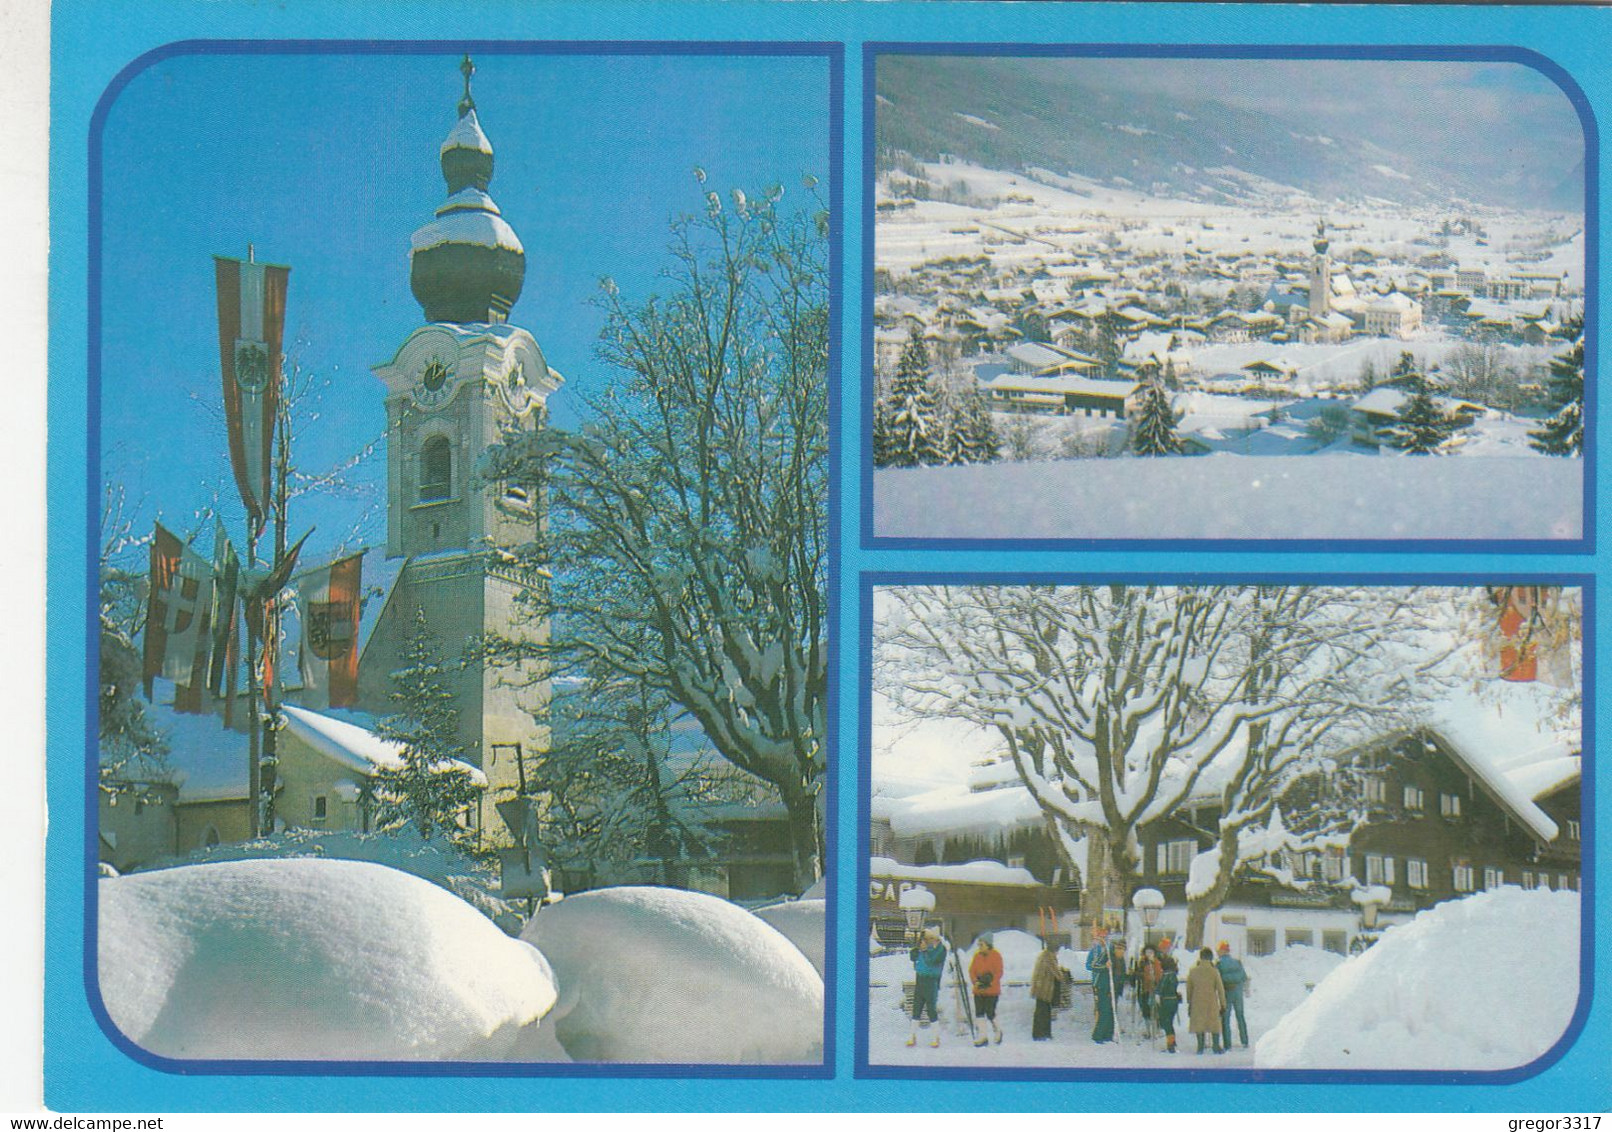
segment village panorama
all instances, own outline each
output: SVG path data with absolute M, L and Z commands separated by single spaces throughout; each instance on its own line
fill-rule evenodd
M 1582 1010 L 1582 590 L 1549 586 L 979 584 L 876 586 L 872 596 L 873 689 L 865 937 L 870 1066 L 1259 1071 L 1517 1070 L 1561 1050 Z
M 872 458 L 875 535 L 895 537 L 1570 539 L 1582 536 L 1583 309 L 1586 253 L 1582 132 L 1570 101 L 1548 79 L 1518 64 L 889 57 L 879 58 L 875 102 Z M 1326 89 L 1349 89 L 1349 111 L 1325 104 Z

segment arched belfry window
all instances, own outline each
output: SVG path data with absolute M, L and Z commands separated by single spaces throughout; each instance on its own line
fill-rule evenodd
M 421 452 L 419 496 L 421 502 L 440 500 L 449 498 L 451 491 L 452 460 L 450 441 L 444 436 L 433 436 L 425 442 Z

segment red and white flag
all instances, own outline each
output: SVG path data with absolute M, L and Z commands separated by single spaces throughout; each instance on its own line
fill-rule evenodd
M 289 268 L 215 256 L 223 393 L 231 461 L 240 495 L 253 525 L 260 530 L 269 511 L 273 435 L 281 395 L 283 333 Z
M 299 612 L 302 630 L 299 657 L 304 688 L 303 703 L 311 707 L 354 707 L 358 701 L 358 635 L 363 551 L 301 576 L 298 586 Z
M 150 550 L 150 576 L 142 671 L 147 698 L 151 697 L 154 677 L 161 676 L 176 682 L 175 706 L 178 711 L 197 713 L 205 712 L 203 692 L 207 684 L 212 641 L 213 565 L 158 522 Z

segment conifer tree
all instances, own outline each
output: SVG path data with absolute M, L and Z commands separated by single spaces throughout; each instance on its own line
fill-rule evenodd
M 1181 442 L 1176 433 L 1176 419 L 1167 394 L 1158 384 L 1148 383 L 1141 392 L 1131 442 L 1132 450 L 1143 456 L 1178 455 L 1182 449 Z
M 954 405 L 950 462 L 954 464 L 989 463 L 999 459 L 1002 442 L 994 423 L 987 399 L 979 387 L 975 385 L 957 396 Z
M 1531 447 L 1545 454 L 1559 456 L 1581 456 L 1583 447 L 1584 356 L 1583 318 L 1578 316 L 1566 324 L 1565 328 L 1572 344 L 1567 350 L 1551 359 L 1550 385 L 1553 413 L 1538 430 L 1529 432 Z
M 1448 440 L 1455 430 L 1454 422 L 1450 420 L 1433 400 L 1425 378 L 1413 372 L 1410 377 L 1410 392 L 1400 407 L 1396 424 L 1378 429 L 1378 436 L 1387 446 L 1416 455 L 1434 454 Z
M 447 672 L 422 610 L 417 610 L 414 628 L 403 651 L 402 665 L 393 675 L 394 688 L 389 697 L 398 712 L 378 724 L 377 735 L 402 746 L 401 764 L 377 772 L 374 785 L 377 825 L 382 829 L 412 823 L 424 840 L 442 832 L 453 840 L 461 840 L 464 833 L 459 824 L 460 815 L 479 800 L 481 792 L 469 766 L 461 762 L 467 753 L 458 735 L 458 710 L 447 682 Z
M 885 410 L 887 466 L 908 467 L 945 463 L 944 420 L 931 376 L 929 356 L 920 332 L 915 329 L 903 351 Z

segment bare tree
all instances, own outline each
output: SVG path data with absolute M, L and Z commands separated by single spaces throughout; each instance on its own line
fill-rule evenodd
M 802 888 L 820 874 L 823 851 L 827 665 L 827 470 L 828 294 L 826 211 L 780 211 L 781 188 L 757 201 L 735 191 L 730 208 L 713 192 L 703 213 L 675 220 L 662 294 L 633 303 L 607 280 L 600 300 L 607 317 L 598 352 L 620 376 L 580 414 L 586 423 L 575 433 L 549 428 L 494 448 L 486 474 L 548 491 L 554 515 L 547 546 L 528 550 L 533 566 L 555 567 L 550 606 L 557 627 L 550 645 L 490 642 L 494 654 L 576 655 L 663 692 L 698 721 L 720 756 L 774 788 L 788 812 L 796 878 Z
M 1088 929 L 1106 906 L 1121 906 L 1138 865 L 1140 827 L 1194 799 L 1218 802 L 1217 855 L 1189 886 L 1189 943 L 1196 946 L 1206 916 L 1223 898 L 1240 859 L 1243 832 L 1266 824 L 1283 788 L 1327 754 L 1360 741 L 1408 709 L 1444 653 L 1417 640 L 1422 629 L 1449 621 L 1445 605 L 1420 591 L 1385 587 L 1111 585 L 894 587 L 878 620 L 877 685 L 915 716 L 963 718 L 1001 733 L 1022 779 L 1074 864 L 1086 839 L 1081 918 Z

